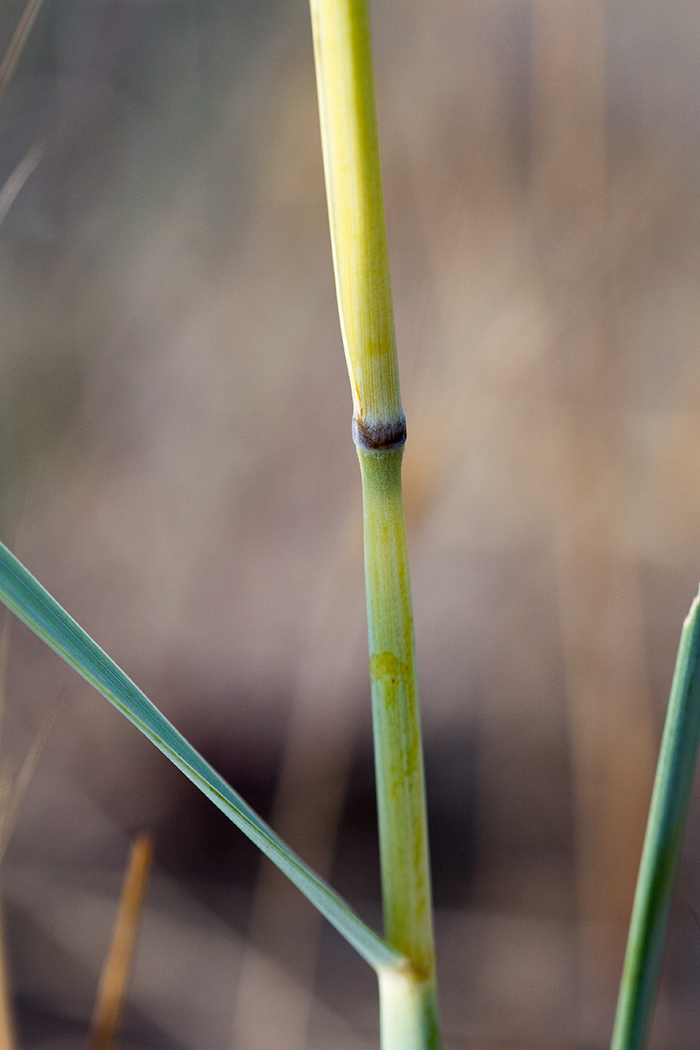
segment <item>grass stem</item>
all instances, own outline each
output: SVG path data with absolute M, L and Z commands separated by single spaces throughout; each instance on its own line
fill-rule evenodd
M 311 9 L 324 165 L 334 266 L 341 328 L 353 395 L 355 434 L 371 443 L 386 442 L 389 428 L 395 428 L 397 437 L 403 435 L 403 413 L 401 407 L 375 105 L 368 0 L 311 0 Z
M 365 543 L 365 561 L 376 768 L 385 929 L 387 939 L 425 975 L 433 973 L 434 964 L 423 768 L 410 585 L 401 486 L 401 448 L 387 452 L 359 451 L 363 488 Z
M 353 398 L 353 436 L 359 457 L 363 487 L 365 563 L 385 932 L 388 942 L 409 960 L 409 966 L 380 970 L 381 1025 L 383 1050 L 425 1050 L 439 1046 L 424 779 L 410 586 L 401 483 L 401 463 L 406 431 L 400 396 L 374 92 L 368 0 L 311 0 L 311 7 L 324 164 L 340 321 Z

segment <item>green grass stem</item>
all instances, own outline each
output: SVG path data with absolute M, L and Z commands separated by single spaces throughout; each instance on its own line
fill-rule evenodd
M 359 457 L 363 488 L 365 563 L 385 936 L 411 962 L 407 969 L 380 976 L 382 1046 L 387 1050 L 424 1050 L 439 1047 L 425 793 L 410 584 L 401 485 L 401 462 L 406 431 L 400 396 L 374 92 L 369 11 L 366 0 L 311 0 L 311 7 L 324 164 L 340 321 L 353 398 L 353 435 Z
M 423 979 L 410 967 L 380 970 L 379 977 L 381 1011 L 380 1016 L 381 1046 L 390 1050 L 431 1050 L 440 1046 L 439 1023 L 435 982 L 433 978 Z
M 434 967 L 423 768 L 410 586 L 401 486 L 401 449 L 381 453 L 359 450 L 364 502 L 365 559 L 374 733 L 377 763 L 377 788 L 386 937 L 426 975 L 432 974 Z
M 611 1046 L 611 1050 L 643 1050 L 649 1034 L 663 956 L 675 878 L 700 740 L 700 595 L 694 601 L 683 625 L 662 740 L 635 897 Z

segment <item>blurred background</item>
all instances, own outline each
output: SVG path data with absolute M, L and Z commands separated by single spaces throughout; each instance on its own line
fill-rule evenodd
M 388 226 L 408 440 L 405 479 L 425 735 L 442 1005 L 446 1050 L 596 1050 L 607 1045 L 653 771 L 680 628 L 700 576 L 700 11 L 687 0 L 374 0 L 372 7 Z M 359 476 L 350 434 L 351 405 L 334 299 L 307 6 L 300 0 L 45 0 L 0 109 L 0 536 L 240 792 L 375 925 L 380 920 L 362 565 Z M 0 872 L 10 974 L 21 1050 L 83 1047 L 131 836 L 143 828 L 156 836 L 156 859 L 121 1045 L 130 1050 L 369 1050 L 378 1044 L 374 974 L 258 859 L 254 848 L 112 709 L 15 622 L 9 626 L 0 779 L 10 781 L 58 703 L 58 711 L 25 795 Z M 700 807 L 693 803 L 652 1043 L 655 1050 L 695 1049 L 700 1018 Z M 0 51 L 9 45 L 24 0 L 5 0 L 0 11 Z

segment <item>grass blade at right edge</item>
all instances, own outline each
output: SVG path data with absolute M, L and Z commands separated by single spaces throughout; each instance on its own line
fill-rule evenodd
M 700 739 L 700 594 L 695 599 L 683 625 L 661 746 L 637 885 L 612 1039 L 611 1050 L 644 1050 L 653 1014 L 671 905 L 674 880 L 681 846 Z
M 341 897 L 294 854 L 259 816 L 205 760 L 111 659 L 68 614 L 4 545 L 0 543 L 0 600 L 98 691 L 116 707 L 182 771 L 280 869 L 375 970 L 402 967 L 405 958 L 361 920 Z

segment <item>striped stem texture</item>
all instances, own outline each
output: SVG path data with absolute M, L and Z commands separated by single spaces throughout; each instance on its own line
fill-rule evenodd
M 425 1050 L 439 1046 L 424 780 L 410 586 L 401 485 L 401 462 L 406 432 L 399 387 L 373 82 L 369 13 L 366 0 L 311 0 L 311 6 L 324 163 L 340 321 L 353 398 L 353 435 L 359 457 L 363 486 L 365 562 L 385 933 L 389 943 L 410 961 L 406 970 L 380 973 L 383 1050 Z

